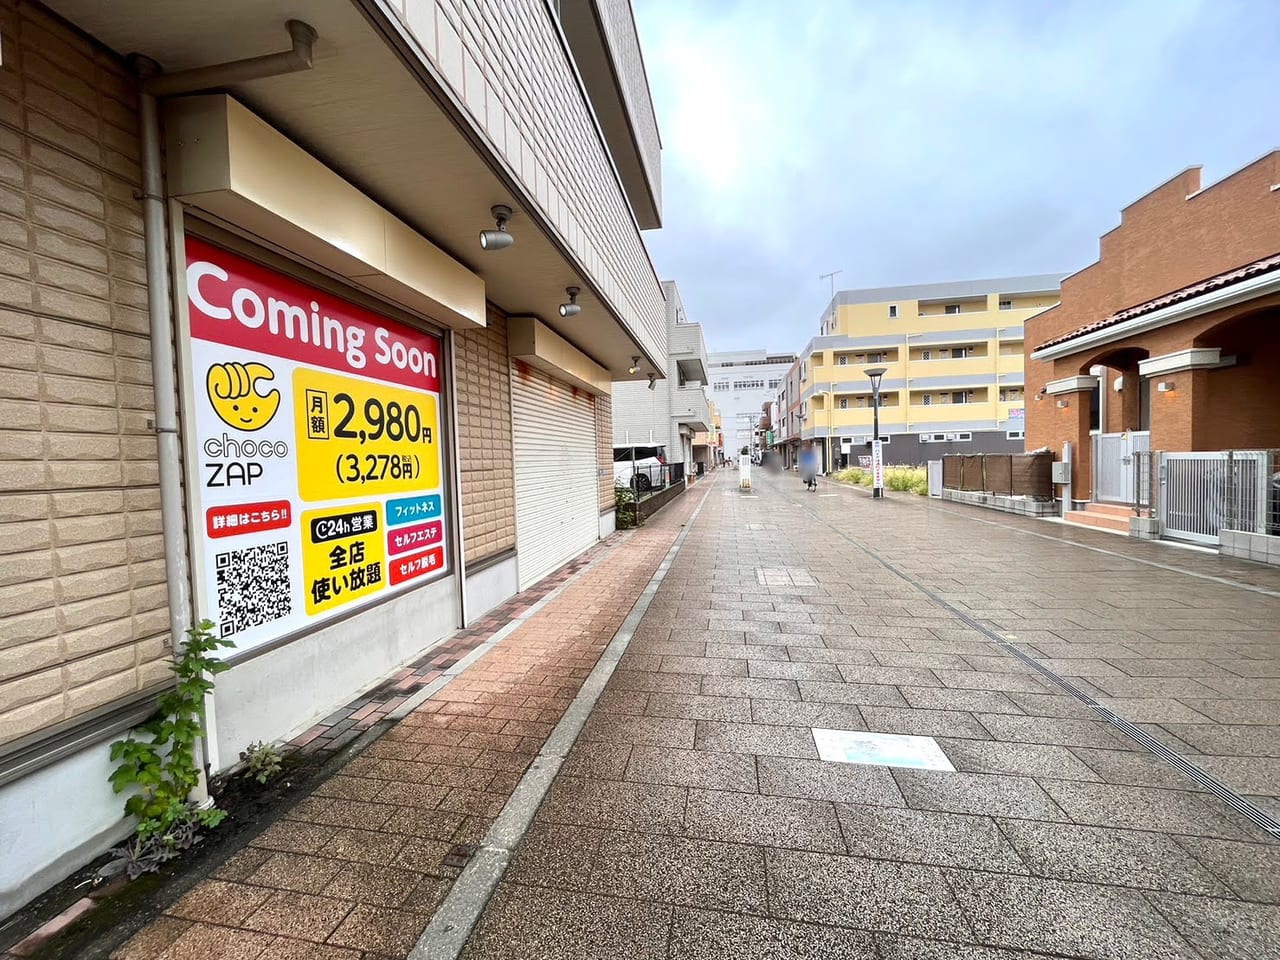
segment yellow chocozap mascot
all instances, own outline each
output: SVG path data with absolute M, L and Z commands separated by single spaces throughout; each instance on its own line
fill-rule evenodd
M 211 365 L 207 374 L 206 383 L 209 400 L 215 412 L 228 426 L 241 431 L 252 432 L 262 429 L 272 420 L 280 404 L 280 392 L 274 389 L 264 395 L 258 391 L 259 381 L 273 381 L 275 374 L 270 368 L 260 363 L 229 362 Z

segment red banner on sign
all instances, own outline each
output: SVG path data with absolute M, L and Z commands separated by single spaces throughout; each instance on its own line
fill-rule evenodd
M 405 581 L 443 569 L 444 559 L 443 547 L 438 547 L 418 554 L 388 560 L 390 585 L 395 585 Z
M 396 555 L 412 550 L 419 550 L 441 542 L 443 530 L 442 521 L 433 521 L 412 526 L 389 529 L 387 533 L 387 547 L 389 555 Z
M 285 528 L 291 524 L 291 504 L 287 499 L 214 507 L 206 510 L 206 532 L 210 538 L 220 538 Z
M 198 339 L 439 393 L 440 340 L 430 334 L 393 321 L 187 235 L 185 240 L 187 263 L 186 280 L 191 336 Z

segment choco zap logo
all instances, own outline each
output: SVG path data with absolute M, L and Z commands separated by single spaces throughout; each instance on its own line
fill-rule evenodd
M 269 385 L 275 380 L 275 372 L 264 363 L 231 361 L 210 364 L 205 377 L 206 393 L 213 412 L 223 424 L 239 433 L 256 434 L 272 422 L 281 405 L 281 392 Z M 265 474 L 264 460 L 284 460 L 289 454 L 288 444 L 283 440 L 252 436 L 244 438 L 224 432 L 221 436 L 209 437 L 203 442 L 205 486 L 209 488 L 250 487 Z

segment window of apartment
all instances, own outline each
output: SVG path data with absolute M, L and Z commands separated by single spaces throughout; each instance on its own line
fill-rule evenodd
M 950 349 L 950 356 L 954 359 L 961 359 L 968 358 L 972 353 L 972 348 L 968 347 L 956 347 Z
M 885 353 L 869 353 L 867 356 L 867 362 L 871 364 L 881 364 L 885 362 Z
M 768 388 L 773 389 L 778 388 L 781 383 L 781 379 L 772 379 L 768 381 Z
M 803 380 L 807 380 L 807 366 L 806 362 L 802 362 L 800 368 L 800 378 L 803 382 Z
M 839 398 L 839 409 L 848 409 L 848 398 Z
M 802 402 L 799 415 L 801 419 L 807 418 L 807 402 Z
M 1000 299 L 999 302 L 999 310 L 1010 310 L 1014 307 L 1011 299 Z
M 972 391 L 955 391 L 951 393 L 951 403 L 956 404 L 964 404 L 972 402 Z
M 856 399 L 857 407 L 861 408 L 865 408 L 867 405 L 867 398 L 861 396 Z
M 933 359 L 933 351 L 930 349 L 925 349 L 921 351 L 921 359 L 927 361 Z
M 1023 399 L 1023 390 L 1020 388 L 1009 388 L 999 390 L 999 398 L 1001 402 L 1015 402 Z
M 947 434 L 947 439 L 953 441 L 967 442 L 972 440 L 972 432 L 958 432 L 958 433 Z
M 848 365 L 849 361 L 848 355 L 840 355 L 837 360 L 837 365 Z
M 1006 433 L 1006 439 L 1011 440 L 1021 440 L 1025 439 L 1025 430 L 1008 430 Z
M 959 304 L 946 304 L 944 310 L 946 315 L 952 315 L 958 314 L 961 312 L 961 308 Z
M 888 307 L 888 319 L 894 319 L 898 318 L 898 306 L 895 304 L 890 304 Z
M 933 395 L 931 394 L 924 394 L 922 398 L 922 404 L 927 406 L 932 405 Z

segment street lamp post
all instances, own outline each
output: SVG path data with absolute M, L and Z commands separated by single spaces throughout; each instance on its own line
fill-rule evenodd
M 881 443 L 879 433 L 879 419 L 880 385 L 887 368 L 883 367 L 874 367 L 863 370 L 871 381 L 873 406 L 873 434 L 872 443 L 873 499 L 880 499 L 884 497 L 884 473 Z

